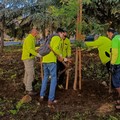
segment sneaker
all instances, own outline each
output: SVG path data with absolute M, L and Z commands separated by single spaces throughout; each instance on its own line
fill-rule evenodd
M 60 89 L 64 89 L 63 85 L 61 84 L 62 85 L 58 85 L 59 90 Z
M 117 105 L 115 106 L 116 110 L 120 110 L 120 105 Z
M 31 96 L 33 96 L 37 95 L 37 92 L 33 91 L 27 91 L 27 94 Z
M 120 100 L 117 100 L 116 102 L 119 106 L 120 104 Z
M 53 100 L 53 103 L 56 103 L 54 104 L 58 103 L 58 100 Z

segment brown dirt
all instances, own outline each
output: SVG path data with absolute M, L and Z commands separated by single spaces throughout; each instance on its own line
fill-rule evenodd
M 84 50 L 82 53 L 82 90 L 77 90 L 75 91 L 73 90 L 74 70 L 71 71 L 71 75 L 69 85 L 69 89 L 67 90 L 58 90 L 57 88 L 56 95 L 56 99 L 58 99 L 58 103 L 56 105 L 54 110 L 50 110 L 47 106 L 47 98 L 42 104 L 39 100 L 39 93 L 37 96 L 33 97 L 31 102 L 26 104 L 22 105 L 18 112 L 14 115 L 9 111 L 13 109 L 14 109 L 19 100 L 25 95 L 22 81 L 24 73 L 24 67 L 22 62 L 20 58 L 21 58 L 21 47 L 10 47 L 5 49 L 5 52 L 1 54 L 0 63 L 0 120 L 99 120 L 114 120 L 116 117 L 116 120 L 120 120 L 120 113 L 115 110 L 114 108 L 116 96 L 116 93 L 114 92 L 111 94 L 108 93 L 108 87 L 105 87 L 102 83 L 102 81 L 106 81 L 108 84 L 108 77 L 104 68 L 101 64 L 99 59 L 97 55 L 97 51 L 85 52 Z M 36 69 L 35 67 L 36 77 L 37 83 L 35 89 L 39 92 L 40 87 L 41 83 L 40 72 L 40 67 L 38 59 L 36 61 Z

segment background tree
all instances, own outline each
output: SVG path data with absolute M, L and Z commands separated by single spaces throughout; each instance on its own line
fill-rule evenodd
M 91 0 L 91 3 L 89 5 L 85 5 L 84 8 L 85 8 L 85 12 L 87 15 L 91 15 L 90 16 L 95 18 L 100 21 L 101 24 L 109 23 L 110 25 L 110 26 L 114 27 L 118 27 L 119 24 L 120 26 L 120 1 L 118 0 Z
M 16 24 L 16 22 L 14 20 L 21 15 L 22 15 L 22 8 L 26 7 L 24 6 L 28 6 L 28 5 L 27 1 L 23 0 L 25 1 L 13 0 L 8 0 L 10 1 L 6 0 L 0 0 L 0 5 L 3 7 L 0 7 L 1 8 L 0 13 L 1 28 L 1 42 L 0 47 L 2 52 L 3 51 L 4 41 L 4 31 L 5 33 L 7 28 L 12 28 L 12 29 L 15 28 Z M 12 24 L 12 27 L 11 26 Z
M 119 22 L 120 10 L 120 5 L 119 0 L 105 0 L 107 1 L 101 0 L 90 0 L 86 1 L 87 0 L 83 1 L 83 13 L 82 30 L 83 34 L 94 33 L 96 33 L 95 32 L 104 34 L 107 27 L 108 28 L 110 26 L 119 29 L 119 25 L 118 27 L 120 20 Z M 52 11 L 52 15 L 57 19 L 58 19 L 58 25 L 62 26 L 66 26 L 68 29 L 69 30 L 74 32 L 76 27 L 75 28 L 76 13 L 77 7 L 76 0 L 61 0 L 61 6 L 58 7 L 54 6 L 51 7 Z
M 4 14 L 2 14 L 0 20 L 0 35 L 1 39 L 0 40 L 0 52 L 4 51 L 3 50 L 4 42 L 4 29 L 5 19 Z M 2 4 L 0 4 L 0 9 L 4 9 L 4 5 Z
M 69 30 L 70 34 L 75 34 L 76 30 L 77 2 L 77 0 L 20 0 L 22 1 L 16 0 L 0 0 L 1 5 L 5 7 L 1 7 L 0 14 L 1 26 L 2 24 L 1 30 L 1 34 L 3 37 L 3 33 L 2 31 L 8 31 L 5 29 L 9 29 L 9 36 L 10 34 L 12 38 L 13 37 L 21 39 L 24 37 L 25 33 L 29 31 L 29 29 L 33 26 L 37 26 L 43 33 L 43 38 L 45 35 L 45 29 L 48 28 L 53 32 L 57 27 L 61 27 L 65 28 Z M 97 32 L 104 33 L 105 29 L 109 26 L 116 27 L 118 30 L 120 27 L 119 28 L 120 10 L 120 5 L 119 0 L 105 0 L 107 1 L 101 0 L 84 0 L 83 3 L 83 13 L 82 28 L 82 32 L 83 34 L 87 34 Z

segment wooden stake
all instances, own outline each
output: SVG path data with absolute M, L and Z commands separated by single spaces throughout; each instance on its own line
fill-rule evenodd
M 43 68 L 42 63 L 42 59 L 40 59 L 40 74 L 41 72 L 40 76 L 43 81 Z
M 77 78 L 79 78 L 79 88 L 81 91 L 81 52 L 80 48 L 76 48 L 76 55 L 75 70 L 75 77 L 74 82 L 73 89 L 76 90 L 77 82 Z M 82 0 L 78 0 L 78 5 L 77 18 L 77 22 L 76 26 L 77 24 L 76 31 L 76 39 L 80 41 L 82 38 L 81 39 L 81 34 L 82 26 L 81 28 L 82 24 Z M 79 77 L 78 74 L 78 70 L 79 72 Z
M 112 80 L 111 82 L 111 73 L 109 73 L 109 94 L 112 93 L 111 84 Z
M 75 76 L 73 88 L 75 90 L 77 90 L 76 85 L 77 87 L 77 83 L 78 71 L 78 48 L 76 48 L 76 55 L 75 68 Z
M 81 81 L 82 83 L 81 78 L 81 51 L 79 47 L 78 49 L 79 61 L 79 88 L 81 91 Z
M 112 93 L 112 85 L 111 87 L 112 83 L 112 74 L 109 70 L 109 91 L 108 89 L 109 94 Z M 110 60 L 111 62 L 112 53 L 111 51 Z
M 66 80 L 66 91 L 68 89 L 69 77 L 69 71 L 70 73 L 69 68 L 66 72 L 67 75 Z M 68 64 L 69 66 L 69 63 Z

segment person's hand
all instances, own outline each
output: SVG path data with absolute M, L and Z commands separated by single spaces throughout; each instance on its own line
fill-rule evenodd
M 60 56 L 59 55 L 57 59 L 61 62 L 64 61 L 64 58 Z
M 69 60 L 66 58 L 64 58 L 64 61 L 67 62 Z
M 42 56 L 38 53 L 37 52 L 37 57 L 41 58 Z
M 70 63 L 72 63 L 72 59 L 70 58 L 64 58 L 64 61 Z
M 73 62 L 73 58 L 69 57 L 71 58 L 67 58 L 69 63 L 72 64 Z

